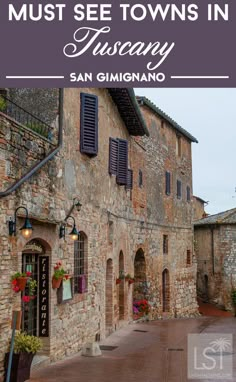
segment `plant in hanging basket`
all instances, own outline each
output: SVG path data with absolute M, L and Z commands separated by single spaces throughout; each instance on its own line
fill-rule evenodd
M 69 276 L 67 272 L 66 272 L 62 266 L 62 264 L 59 260 L 54 267 L 54 273 L 52 277 L 52 288 L 54 289 L 58 289 L 60 286 L 63 279 L 63 278 L 65 279 L 69 278 Z
M 121 283 L 122 280 L 119 278 L 118 279 L 117 277 L 116 282 L 117 285 Z
M 125 280 L 128 281 L 129 284 L 133 284 L 135 280 L 134 279 L 130 274 L 128 274 L 125 276 Z
M 19 273 L 21 272 L 16 272 L 15 274 L 11 276 L 11 282 L 13 291 L 16 292 L 16 293 L 24 290 L 26 286 L 26 284 L 28 280 L 31 276 L 31 272 L 25 272 Z

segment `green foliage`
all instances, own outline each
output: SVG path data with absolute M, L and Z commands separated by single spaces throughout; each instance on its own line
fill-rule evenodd
M 30 279 L 29 283 L 28 281 L 29 291 L 29 296 L 33 296 L 35 293 L 37 286 L 37 282 L 36 280 Z
M 23 352 L 30 353 L 34 353 L 34 354 L 42 348 L 42 340 L 37 337 L 29 335 L 23 332 L 18 332 L 15 337 L 14 349 L 14 353 L 19 353 Z
M 65 278 L 64 277 L 67 273 L 62 266 L 62 264 L 60 261 L 56 263 L 56 266 L 54 266 L 54 272 L 53 277 L 56 281 L 57 280 L 61 278 Z
M 125 275 L 125 279 L 128 280 L 134 280 L 134 279 L 129 273 Z
M 123 270 L 122 269 L 119 273 L 119 279 L 122 279 L 120 280 L 125 279 L 125 274 Z
M 11 281 L 12 281 L 18 278 L 23 277 L 29 277 L 31 276 L 31 272 L 16 272 L 15 274 L 11 276 Z
M 34 122 L 32 123 L 24 123 L 25 126 L 30 129 L 42 136 L 46 138 L 47 138 L 48 133 L 47 133 L 40 123 Z
M 232 303 L 235 307 L 236 305 L 236 289 L 233 289 L 231 293 Z
M 2 111 L 3 112 L 6 108 L 6 101 L 1 95 L 0 98 L 0 111 Z

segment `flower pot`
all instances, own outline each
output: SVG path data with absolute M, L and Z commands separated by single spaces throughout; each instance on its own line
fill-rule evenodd
M 128 283 L 129 281 L 129 284 L 133 284 L 134 282 L 134 280 L 133 279 L 129 279 Z
M 31 365 L 34 355 L 33 353 L 21 353 L 17 354 L 13 354 L 12 364 L 10 378 L 10 382 L 23 382 L 29 379 L 30 377 L 30 371 Z M 5 375 L 7 375 L 7 369 L 9 357 L 9 353 L 7 353 L 5 357 Z
M 25 289 L 28 278 L 29 277 L 18 277 L 17 280 L 17 284 L 19 288 L 20 291 L 24 291 L 24 289 Z
M 116 279 L 116 284 L 120 284 L 121 283 L 121 279 Z
M 60 287 L 62 280 L 62 278 L 56 279 L 53 277 L 52 280 L 52 288 L 54 289 L 58 289 Z

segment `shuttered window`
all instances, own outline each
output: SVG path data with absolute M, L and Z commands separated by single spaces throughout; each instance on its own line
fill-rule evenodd
M 110 138 L 109 139 L 109 172 L 110 174 L 117 175 L 118 167 L 118 139 Z
M 128 169 L 127 182 L 126 189 L 133 189 L 133 171 L 132 169 Z
M 87 292 L 88 274 L 87 253 L 87 238 L 85 234 L 81 232 L 80 232 L 78 236 L 78 241 L 77 239 L 74 243 L 74 293 L 83 293 Z
M 186 188 L 187 197 L 187 201 L 190 201 L 191 199 L 190 188 L 188 185 Z
M 180 180 L 177 180 L 177 198 L 180 199 L 181 199 L 182 195 L 182 184 Z
M 165 176 L 165 191 L 166 195 L 170 195 L 171 191 L 171 176 L 170 172 L 166 171 Z
M 97 155 L 98 151 L 98 97 L 94 95 L 90 94 L 81 93 L 81 104 L 80 127 L 80 149 L 81 153 L 85 153 L 89 155 Z
M 130 185 L 130 181 L 132 176 L 130 172 L 128 180 L 128 141 L 123 139 L 118 139 L 110 138 L 109 141 L 109 173 L 115 175 L 116 175 L 116 179 L 118 184 L 127 186 L 129 181 L 129 187 Z
M 127 184 L 128 166 L 128 144 L 127 140 L 119 139 L 118 142 L 118 158 L 117 177 L 117 183 L 120 185 L 125 185 Z
M 139 169 L 139 187 L 141 188 L 143 185 L 143 175 L 142 170 Z

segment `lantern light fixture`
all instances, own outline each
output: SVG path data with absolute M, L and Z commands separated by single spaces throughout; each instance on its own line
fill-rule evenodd
M 23 225 L 20 229 L 22 236 L 27 239 L 32 235 L 33 228 L 30 221 L 28 217 L 28 212 L 27 208 L 23 206 L 20 206 L 15 210 L 14 215 L 14 220 L 12 220 L 10 219 L 8 223 L 9 233 L 10 236 L 16 236 L 16 223 L 17 213 L 19 209 L 24 209 L 26 213 L 25 221 Z
M 65 223 L 70 217 L 73 221 L 73 226 L 71 232 L 69 234 L 70 238 L 74 241 L 78 238 L 78 235 L 79 233 L 76 227 L 75 220 L 73 216 L 69 215 L 70 216 L 66 217 L 65 222 L 61 224 L 59 232 L 59 238 L 64 238 L 65 240 Z

